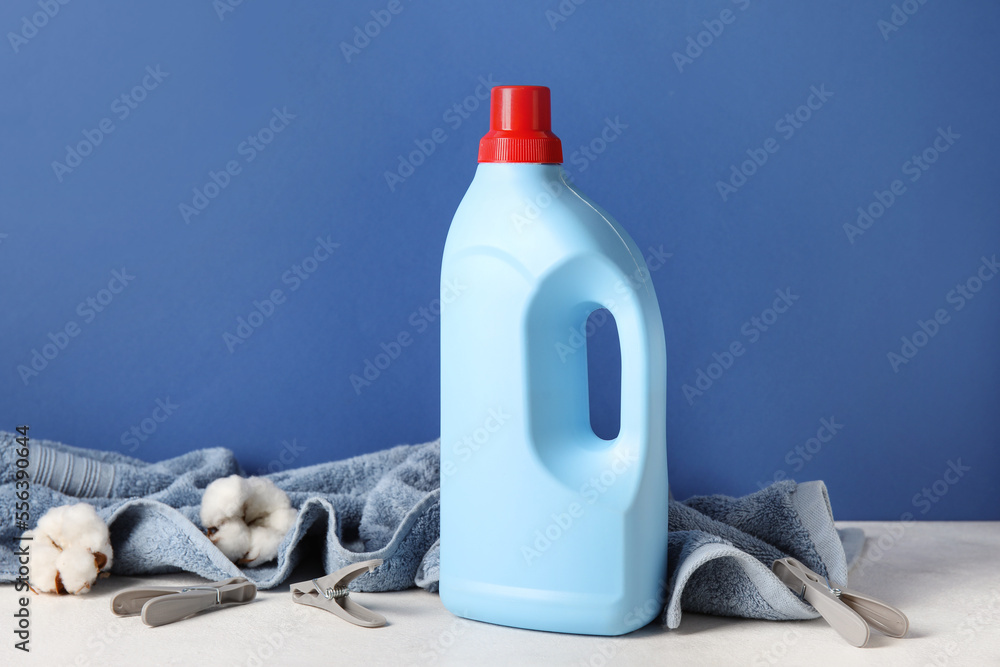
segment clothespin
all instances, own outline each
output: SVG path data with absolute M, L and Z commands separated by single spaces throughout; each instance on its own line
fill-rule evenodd
M 384 626 L 387 622 L 384 616 L 369 610 L 350 599 L 347 586 L 352 581 L 366 572 L 370 572 L 383 563 L 383 560 L 370 560 L 349 565 L 323 577 L 291 585 L 293 602 L 319 608 L 330 612 L 353 624 L 370 628 Z
M 191 616 L 204 610 L 248 603 L 255 598 L 257 590 L 255 585 L 241 576 L 207 584 L 182 587 L 154 587 L 131 589 L 118 594 L 112 599 L 112 611 L 117 616 L 130 616 L 141 615 L 141 620 L 147 625 L 153 627 L 168 624 Z
M 853 591 L 833 587 L 829 581 L 807 568 L 795 558 L 782 558 L 773 562 L 772 571 L 780 580 L 802 599 L 814 607 L 843 638 L 856 647 L 864 647 L 869 639 L 871 626 L 886 635 L 899 638 L 906 635 L 908 628 L 908 619 L 900 610 L 872 597 Z

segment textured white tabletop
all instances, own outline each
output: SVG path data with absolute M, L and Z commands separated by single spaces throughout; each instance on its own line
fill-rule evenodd
M 165 627 L 148 628 L 137 618 L 117 618 L 110 613 L 110 599 L 118 591 L 141 584 L 170 585 L 196 582 L 195 576 L 171 575 L 143 578 L 114 577 L 98 582 L 91 594 L 76 597 L 36 596 L 31 597 L 31 653 L 14 650 L 14 586 L 0 586 L 0 636 L 4 637 L 0 663 L 48 665 L 343 665 L 591 665 L 810 665 L 1000 665 L 1000 523 L 917 523 L 909 525 L 869 522 L 839 522 L 838 526 L 861 526 L 869 536 L 864 557 L 851 574 L 850 587 L 882 599 L 902 609 L 910 618 L 910 635 L 904 639 L 891 639 L 874 633 L 867 649 L 849 647 L 822 619 L 803 622 L 766 622 L 685 614 L 680 629 L 671 632 L 653 625 L 623 637 L 605 638 L 532 632 L 462 620 L 446 612 L 437 596 L 417 589 L 396 593 L 354 594 L 354 600 L 388 617 L 390 625 L 376 630 L 354 627 L 325 612 L 291 603 L 288 587 L 261 592 L 253 604 L 203 614 Z

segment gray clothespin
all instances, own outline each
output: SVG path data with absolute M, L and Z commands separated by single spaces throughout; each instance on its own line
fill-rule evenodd
M 908 619 L 900 610 L 872 597 L 853 591 L 835 588 L 824 578 L 807 568 L 795 558 L 781 558 L 772 563 L 772 572 L 789 588 L 806 602 L 813 606 L 843 638 L 856 647 L 865 647 L 870 637 L 870 627 L 874 627 L 886 635 L 899 638 L 906 635 L 908 628 Z
M 211 608 L 219 608 L 248 603 L 255 598 L 257 590 L 255 585 L 241 576 L 207 584 L 182 587 L 154 587 L 131 589 L 118 594 L 112 599 L 112 611 L 117 616 L 130 616 L 141 615 L 141 620 L 147 625 L 153 627 L 172 623 Z
M 384 626 L 387 622 L 384 616 L 369 610 L 351 600 L 347 587 L 349 583 L 366 572 L 370 572 L 382 564 L 383 560 L 370 560 L 349 565 L 323 577 L 291 585 L 293 602 L 319 608 L 330 612 L 353 624 L 368 628 Z

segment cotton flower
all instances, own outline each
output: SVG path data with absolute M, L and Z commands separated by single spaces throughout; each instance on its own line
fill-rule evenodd
M 253 567 L 276 558 L 281 541 L 294 524 L 297 514 L 286 494 L 269 480 L 258 477 L 243 478 L 237 475 L 213 481 L 207 488 L 202 499 L 200 517 L 210 539 L 230 560 Z
M 30 585 L 34 591 L 62 594 L 80 594 L 88 592 L 98 576 L 107 576 L 112 564 L 113 551 L 110 543 L 108 527 L 90 504 L 81 503 L 52 508 L 43 515 L 34 530 L 24 534 L 32 540 L 26 540 L 21 544 L 28 548 L 31 560 Z

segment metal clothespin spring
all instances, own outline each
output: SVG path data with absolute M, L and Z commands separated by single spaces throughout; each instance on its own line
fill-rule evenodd
M 318 591 L 328 600 L 343 598 L 350 594 L 346 586 L 336 585 L 338 586 L 323 588 L 318 582 L 316 578 L 311 581 Z
M 221 604 L 221 595 L 220 588 L 211 586 L 203 586 L 196 586 L 184 587 L 180 589 L 179 593 L 184 593 L 189 591 L 198 590 L 204 590 L 213 591 L 216 595 L 216 604 Z

